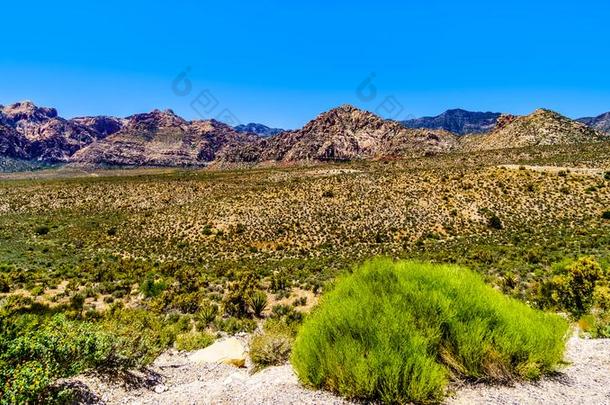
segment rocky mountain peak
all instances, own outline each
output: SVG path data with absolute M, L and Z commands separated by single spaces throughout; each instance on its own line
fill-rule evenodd
M 127 119 L 127 126 L 134 130 L 150 131 L 162 128 L 178 127 L 187 124 L 187 121 L 175 114 L 172 110 L 168 109 L 163 111 L 156 109 L 147 113 L 142 113 L 130 116 Z
M 239 125 L 233 128 L 238 132 L 243 133 L 250 133 L 255 134 L 262 137 L 270 137 L 276 135 L 285 131 L 284 129 L 278 128 L 272 128 L 262 124 L 256 123 L 250 123 Z
M 9 125 L 17 125 L 21 121 L 26 121 L 36 123 L 41 123 L 58 116 L 57 110 L 53 108 L 38 107 L 30 101 L 22 101 L 3 107 L 0 111 L 4 121 Z
M 497 120 L 495 128 L 496 130 L 501 129 L 505 127 L 511 123 L 516 119 L 519 118 L 515 115 L 509 114 L 502 114 Z

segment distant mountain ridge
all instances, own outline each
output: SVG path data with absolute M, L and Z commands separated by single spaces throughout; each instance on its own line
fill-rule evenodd
M 502 115 L 500 113 L 488 112 L 473 112 L 460 109 L 450 109 L 437 116 L 431 117 L 425 117 L 403 121 L 401 123 L 408 128 L 442 129 L 459 135 L 463 135 L 473 133 L 485 133 L 490 131 L 495 127 L 497 119 Z
M 246 124 L 239 125 L 234 127 L 235 131 L 242 133 L 252 133 L 257 135 L 261 137 L 270 137 L 286 131 L 284 129 L 276 128 L 272 128 L 262 124 L 256 123 L 250 123 Z
M 577 121 L 597 130 L 605 133 L 610 134 L 610 112 L 608 112 L 595 117 L 588 117 L 577 119 Z
M 503 149 L 547 145 L 562 145 L 602 141 L 610 139 L 608 136 L 582 123 L 570 119 L 550 110 L 538 109 L 531 114 L 524 116 L 503 115 L 498 119 L 495 129 L 489 133 L 478 135 L 466 135 L 461 140 L 461 149 L 465 151 Z
M 34 167 L 46 164 L 66 164 L 116 166 L 205 166 L 210 164 L 227 165 L 254 165 L 267 163 L 294 164 L 309 162 L 344 161 L 375 159 L 413 158 L 457 151 L 471 151 L 605 141 L 610 139 L 610 133 L 606 132 L 610 113 L 575 121 L 549 110 L 540 109 L 527 116 L 499 115 L 495 113 L 473 113 L 462 110 L 450 110 L 437 117 L 425 118 L 407 125 L 427 125 L 435 128 L 409 128 L 398 122 L 384 119 L 370 112 L 346 105 L 324 112 L 300 129 L 280 132 L 270 136 L 264 135 L 277 130 L 258 124 L 250 124 L 236 129 L 215 120 L 187 121 L 169 110 L 137 114 L 124 118 L 101 116 L 66 119 L 60 117 L 54 108 L 38 107 L 28 101 L 0 107 L 0 157 L 5 163 L 1 167 Z M 454 128 L 455 133 L 443 127 Z

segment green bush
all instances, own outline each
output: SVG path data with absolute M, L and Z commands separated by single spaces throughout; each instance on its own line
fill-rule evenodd
M 452 375 L 498 382 L 515 378 L 534 379 L 553 369 L 562 360 L 568 328 L 567 322 L 558 316 L 544 313 L 503 295 L 485 284 L 479 276 L 464 268 L 448 265 L 435 265 L 412 262 L 394 262 L 388 259 L 377 259 L 363 265 L 352 274 L 339 280 L 334 289 L 323 297 L 319 305 L 305 321 L 295 341 L 291 361 L 301 381 L 308 385 L 328 389 L 350 398 L 375 399 L 391 403 L 434 402 L 442 400 L 447 382 Z
M 584 257 L 572 262 L 565 261 L 554 266 L 554 275 L 548 280 L 542 283 L 540 287 L 539 299 L 544 306 L 567 311 L 576 319 L 588 313 L 594 302 L 594 293 L 598 282 L 604 281 L 604 273 L 599 263 L 590 257 Z
M 177 350 L 186 351 L 191 351 L 201 349 L 206 347 L 210 345 L 215 342 L 215 337 L 209 333 L 192 331 L 190 332 L 183 333 L 176 336 L 175 346 Z
M 47 319 L 31 315 L 22 315 L 9 319 L 3 318 L 0 333 L 0 403 L 35 403 L 43 392 L 55 379 L 75 375 L 89 368 L 102 366 L 113 357 L 114 344 L 110 335 L 93 324 L 68 320 L 64 315 L 56 315 Z
M 257 371 L 269 366 L 281 365 L 287 362 L 291 353 L 291 349 L 294 339 L 294 335 L 293 330 L 288 325 L 272 320 L 265 322 L 264 332 L 253 337 L 250 347 L 250 357 Z
M 167 284 L 163 280 L 159 279 L 155 279 L 154 275 L 149 274 L 144 281 L 140 286 L 140 290 L 144 296 L 144 297 L 149 298 L 157 297 L 167 288 Z
M 218 305 L 208 302 L 201 305 L 200 311 L 196 315 L 196 324 L 198 329 L 201 330 L 206 329 L 215 319 L 218 313 Z
M 254 293 L 249 297 L 249 304 L 250 308 L 256 317 L 261 317 L 262 313 L 267 307 L 268 301 L 267 296 L 263 291 L 258 291 Z
M 610 211 L 606 211 L 602 213 L 602 219 L 609 220 L 610 220 Z

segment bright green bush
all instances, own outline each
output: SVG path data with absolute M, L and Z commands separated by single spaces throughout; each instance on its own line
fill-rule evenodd
M 390 403 L 435 402 L 442 400 L 447 382 L 452 375 L 503 382 L 513 378 L 534 379 L 555 367 L 562 360 L 568 328 L 567 322 L 558 316 L 544 313 L 503 295 L 485 284 L 479 276 L 464 268 L 447 265 L 435 265 L 412 262 L 394 262 L 388 259 L 377 259 L 363 265 L 352 274 L 339 280 L 334 289 L 323 297 L 320 304 L 305 321 L 294 344 L 291 361 L 301 381 L 308 385 L 328 389 L 350 398 L 377 399 Z

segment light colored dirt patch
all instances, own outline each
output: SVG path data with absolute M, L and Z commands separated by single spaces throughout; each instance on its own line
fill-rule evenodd
M 594 176 L 604 176 L 604 170 L 595 168 L 577 167 L 546 166 L 513 165 L 502 165 L 498 167 L 500 167 L 512 170 L 527 170 L 539 172 L 550 173 L 556 174 L 560 172 L 564 172 L 577 175 Z
M 295 301 L 304 297 L 306 301 L 305 305 L 301 305 L 294 307 L 296 311 L 303 312 L 308 312 L 318 303 L 319 297 L 315 295 L 312 291 L 300 289 L 299 287 L 292 289 L 289 297 L 276 300 L 274 295 L 268 295 L 268 303 L 267 310 L 264 312 L 268 315 L 271 314 L 273 306 L 281 304 L 284 305 L 288 305 L 292 306 Z

